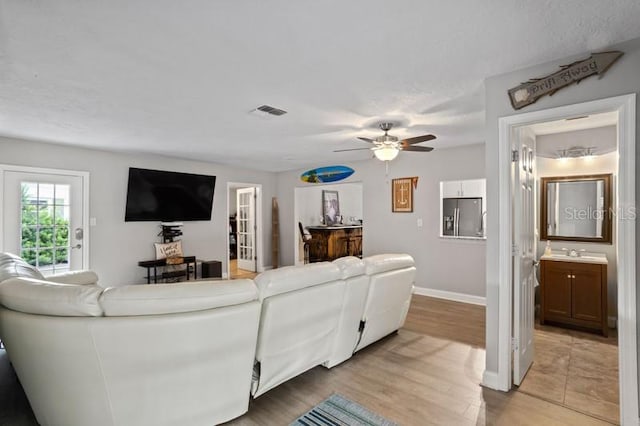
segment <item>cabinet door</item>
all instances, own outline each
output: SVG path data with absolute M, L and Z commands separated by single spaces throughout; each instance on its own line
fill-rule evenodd
M 571 290 L 572 286 L 572 273 L 569 265 L 562 262 L 552 262 L 546 262 L 543 280 L 543 293 L 544 313 L 545 317 L 551 320 L 554 318 L 571 318 L 572 306 L 571 298 L 572 294 Z
M 341 257 L 346 256 L 346 250 L 345 231 L 341 229 L 331 231 L 328 239 L 327 256 L 327 260 L 331 261 Z
M 442 198 L 457 198 L 462 196 L 461 185 L 461 181 L 445 181 L 441 182 L 442 188 Z
M 480 197 L 484 197 L 486 192 L 485 185 L 485 179 L 477 179 L 473 180 L 469 180 L 461 181 L 461 196 L 468 198 Z
M 589 264 L 575 264 L 573 268 L 572 303 L 573 318 L 583 320 L 600 322 L 602 319 L 602 290 L 601 266 Z

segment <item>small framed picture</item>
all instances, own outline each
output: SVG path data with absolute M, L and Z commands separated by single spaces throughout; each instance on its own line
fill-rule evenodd
M 412 178 L 399 178 L 392 180 L 392 212 L 413 212 L 413 189 Z

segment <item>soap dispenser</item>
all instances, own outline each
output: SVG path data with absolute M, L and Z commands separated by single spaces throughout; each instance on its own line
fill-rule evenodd
M 546 256 L 550 256 L 552 253 L 551 247 L 550 244 L 550 240 L 547 240 L 544 252 L 545 257 Z

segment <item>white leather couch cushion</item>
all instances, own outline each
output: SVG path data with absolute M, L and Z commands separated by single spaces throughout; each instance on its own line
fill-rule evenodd
M 61 274 L 46 277 L 47 282 L 48 281 L 66 284 L 84 285 L 97 284 L 98 282 L 98 277 L 96 273 L 92 271 L 88 270 L 82 270 L 78 271 L 72 271 Z
M 411 261 L 410 267 L 403 261 L 391 260 L 387 262 L 383 259 L 378 259 L 386 266 L 393 265 L 404 266 L 398 268 L 370 275 L 370 279 L 367 300 L 365 307 L 363 319 L 366 323 L 357 350 L 358 350 L 401 328 L 404 323 L 410 305 L 416 269 Z M 366 258 L 367 270 L 373 270 L 386 269 L 372 264 L 372 259 Z M 396 259 L 398 255 L 381 255 L 388 256 L 392 259 Z M 403 255 L 407 260 L 412 258 L 407 255 Z
M 0 283 L 8 279 L 20 277 L 29 278 L 33 278 L 39 280 L 45 279 L 43 275 L 33 266 L 29 264 L 19 257 L 10 253 L 0 253 Z
M 142 285 L 134 285 L 105 289 L 100 299 L 100 303 L 106 316 L 120 316 L 151 315 L 186 312 L 204 310 L 250 302 L 257 299 L 257 290 L 252 280 L 242 279 L 240 280 L 216 281 L 198 281 L 190 283 L 181 283 Z
M 414 260 L 409 254 L 381 254 L 367 257 L 364 259 L 367 275 L 371 275 L 414 266 Z
M 255 282 L 258 288 L 259 293 L 259 297 L 261 301 L 268 297 L 275 295 L 318 285 L 340 279 L 341 273 L 337 266 L 328 262 L 315 263 L 298 266 L 290 266 L 267 271 L 260 274 L 255 278 Z
M 359 326 L 364 314 L 364 310 L 369 286 L 369 276 L 364 275 L 365 269 L 364 263 L 361 259 L 354 257 L 343 257 L 332 262 L 340 268 L 342 276 L 346 285 L 344 298 L 338 323 L 338 327 L 332 349 L 330 358 L 324 363 L 325 367 L 330 368 L 350 358 L 354 352 L 360 335 Z
M 75 285 L 54 283 L 47 281 L 30 278 L 12 278 L 1 282 L 0 287 L 0 304 L 12 310 L 26 313 L 56 316 L 101 316 L 103 312 L 98 300 L 103 291 L 101 287 L 93 285 L 85 285 L 81 286 Z
M 340 280 L 311 287 L 301 285 L 302 290 L 289 292 L 269 297 L 263 301 L 256 357 L 261 366 L 259 381 L 253 384 L 252 395 L 256 397 L 278 385 L 324 362 L 329 358 L 334 340 L 344 292 L 345 281 Z M 314 275 L 308 275 L 308 279 L 313 280 Z
M 341 277 L 342 279 L 346 279 L 357 276 L 364 275 L 365 273 L 365 264 L 363 260 L 353 256 L 349 256 L 345 257 L 339 258 L 331 262 L 335 265 L 340 269 Z

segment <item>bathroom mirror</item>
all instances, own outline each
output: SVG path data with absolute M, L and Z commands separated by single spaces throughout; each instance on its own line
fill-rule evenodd
M 541 240 L 553 240 L 612 243 L 611 211 L 612 175 L 607 173 L 602 175 L 551 177 L 542 178 L 540 187 L 541 195 L 541 207 L 540 211 L 541 225 Z

